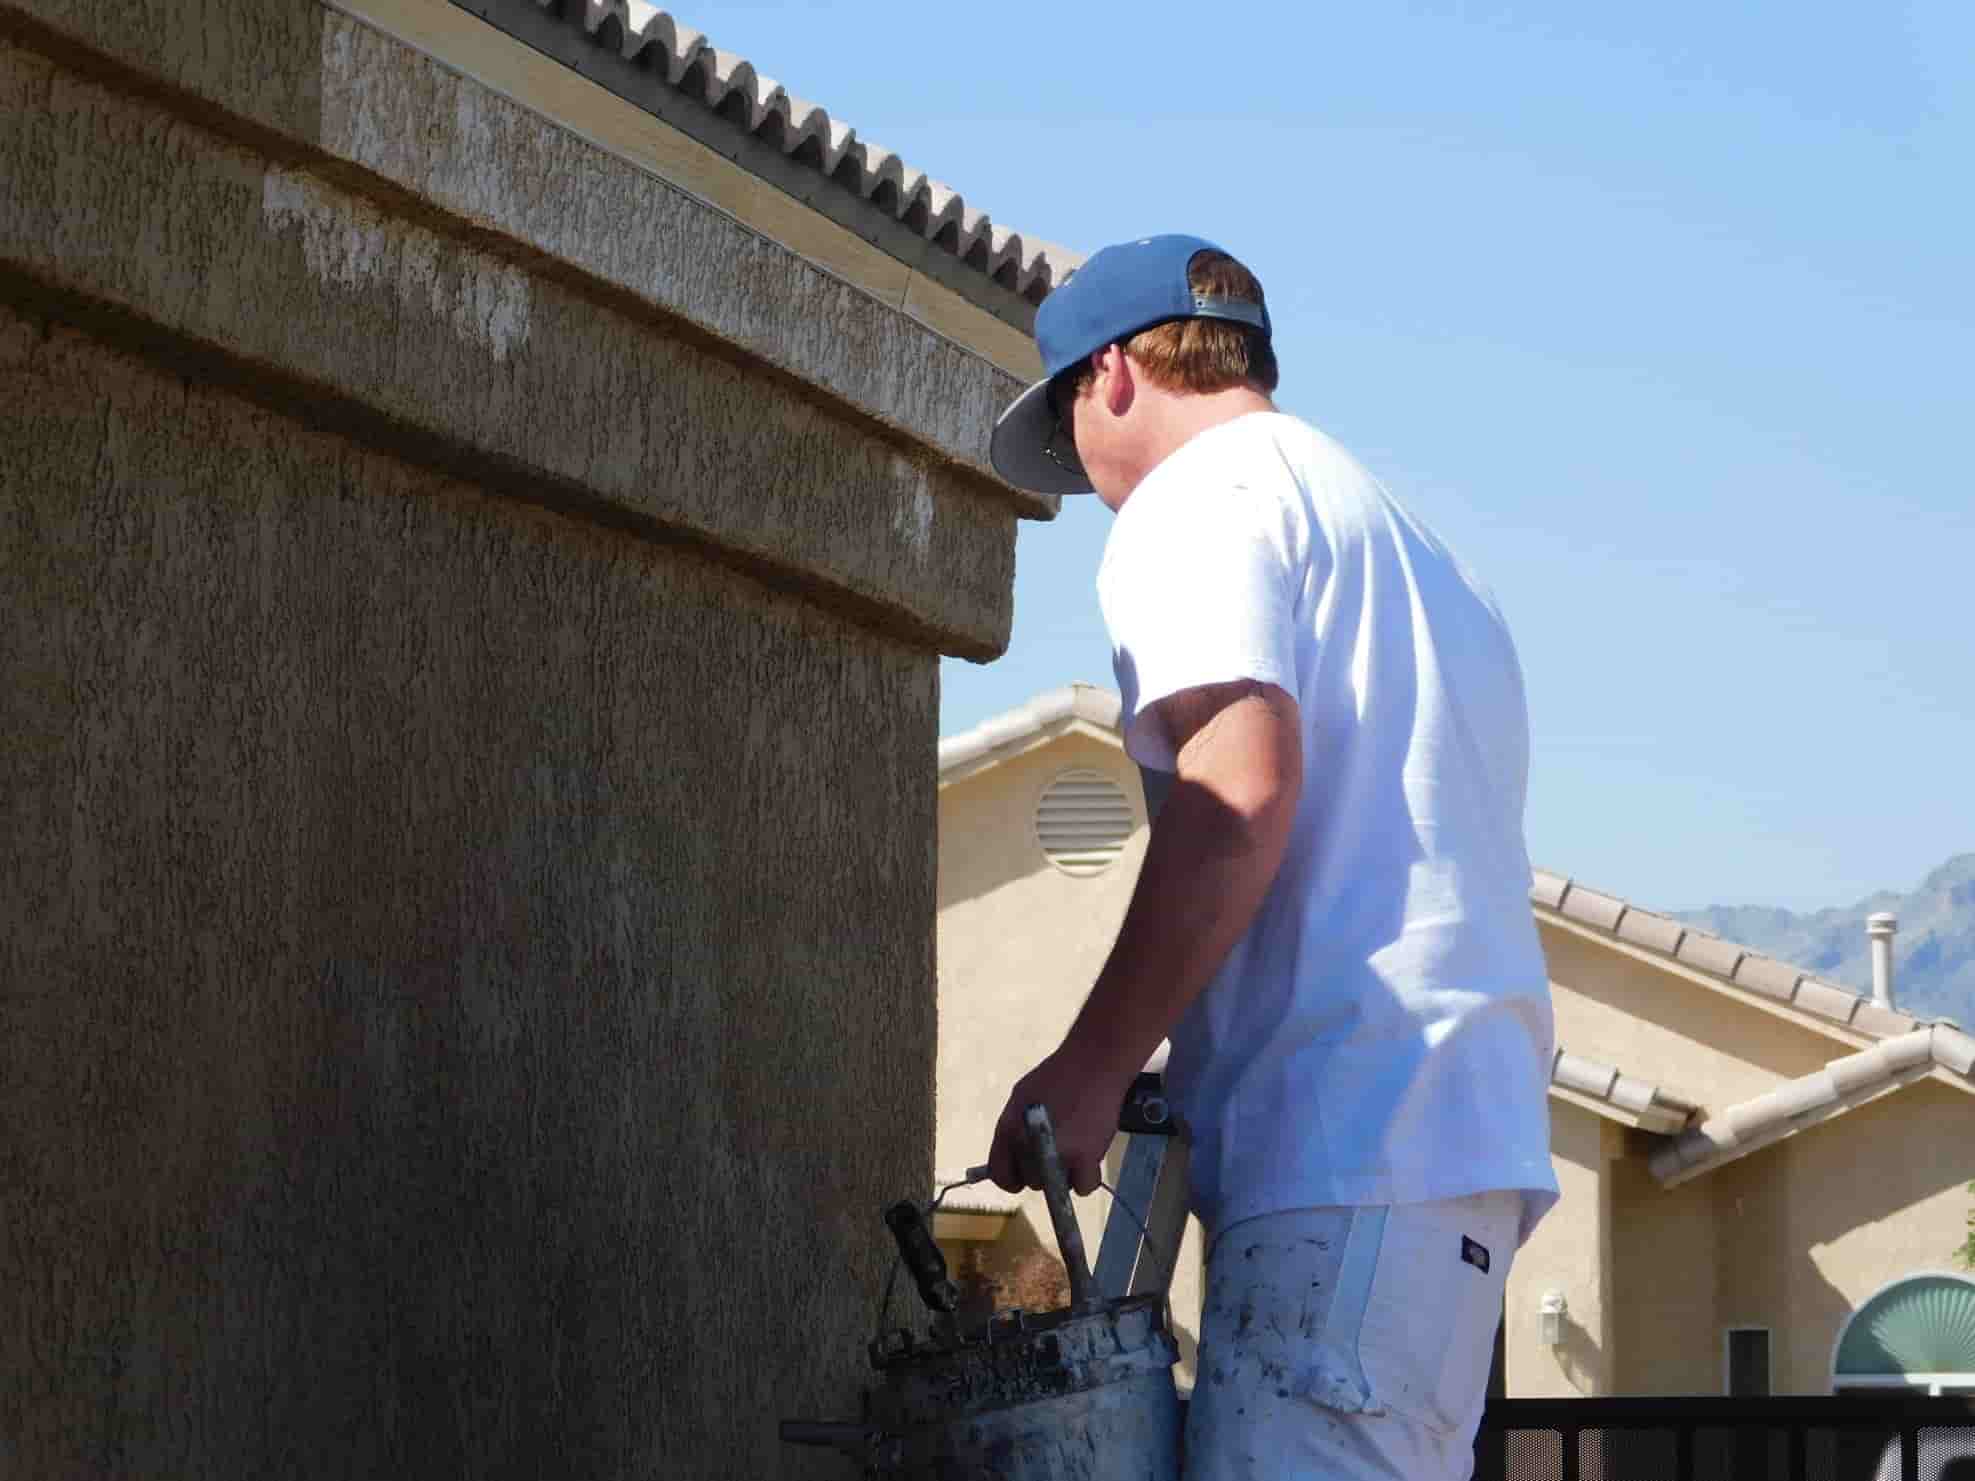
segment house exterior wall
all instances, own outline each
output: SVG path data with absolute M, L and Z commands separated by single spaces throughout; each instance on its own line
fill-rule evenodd
M 1975 1165 L 1975 1096 L 1928 1079 L 1672 1187 L 1661 1186 L 1646 1169 L 1649 1138 L 1628 1132 L 1629 1152 L 1612 1164 L 1615 1391 L 1634 1395 L 1724 1393 L 1724 1333 L 1733 1325 L 1769 1328 L 1774 1393 L 1829 1393 L 1831 1352 L 1847 1317 L 1884 1284 L 1910 1274 L 1949 1267 L 1949 1253 L 1964 1239 Z M 1851 1052 L 1845 1041 L 1547 925 L 1543 932 L 1561 1043 L 1578 1054 L 1661 1080 L 1669 1089 L 1717 1112 Z M 1547 1257 L 1533 1244 L 1522 1265 L 1532 1276 Z
M 1778 1392 L 1829 1393 L 1833 1351 L 1846 1319 L 1885 1285 L 1911 1275 L 1939 1271 L 1975 1276 L 1952 1257 L 1968 1236 L 1967 1219 L 1975 1200 L 1967 1185 L 1975 1179 L 1975 1095 L 1924 1080 L 1777 1145 L 1781 1166 L 1765 1190 L 1787 1251 L 1769 1320 Z M 1764 1159 L 1760 1153 L 1747 1160 L 1752 1172 Z
M 939 790 L 939 977 L 938 1160 L 941 1171 L 957 1171 L 985 1160 L 995 1123 L 1015 1079 L 1057 1046 L 1101 967 L 1123 918 L 1149 836 L 1136 768 L 1114 743 L 1074 731 Z M 1102 873 L 1079 879 L 1057 869 L 1040 849 L 1033 823 L 1037 799 L 1052 780 L 1068 769 L 1093 769 L 1115 780 L 1131 800 L 1139 825 L 1119 858 Z M 1187 1363 L 1180 1376 L 1188 1382 L 1201 1298 L 1199 1228 L 1191 1219 L 1182 1248 L 1176 1253 L 1172 1303 Z M 985 1273 L 1005 1276 L 1029 1249 L 1055 1246 L 1042 1196 L 1023 1196 L 1018 1225 L 982 1254 Z M 1078 1214 L 1093 1261 L 1112 1200 L 1103 1192 L 1079 1201 Z M 1115 1171 L 1123 1140 L 1113 1146 L 1110 1164 Z
M 339 13 L 299 0 L 164 7 L 0 2 L 0 569 L 7 579 L 0 843 L 0 1280 L 13 1296 L 0 1336 L 0 1448 L 20 1475 L 824 1477 L 838 1462 L 777 1444 L 778 1415 L 853 1415 L 886 1251 L 878 1209 L 928 1182 L 933 1157 L 935 752 L 939 653 L 993 654 L 1006 639 L 1014 518 L 1022 510 L 980 472 L 987 413 L 1012 379 L 547 121 Z
M 1551 1150 L 1561 1197 L 1518 1253 L 1506 1287 L 1504 1348 L 1506 1392 L 1511 1397 L 1590 1397 L 1614 1391 L 1613 1229 L 1608 1165 L 1617 1147 L 1613 1127 L 1590 1111 L 1551 1100 Z M 1561 1344 L 1553 1349 L 1542 1340 L 1540 1310 L 1544 1295 L 1552 1290 L 1562 1294 L 1569 1310 Z
M 1785 1080 L 1810 1073 L 1850 1049 L 1845 1041 L 1768 1013 L 1755 1006 L 1539 919 L 1539 932 L 1548 967 L 1559 1043 L 1575 1054 L 1666 1084 L 1670 1090 L 1706 1106 L 1726 1106 L 1763 1094 Z
M 1649 1136 L 1628 1131 L 1626 1154 L 1611 1163 L 1613 1225 L 1614 1393 L 1632 1395 L 1710 1394 L 1722 1392 L 1719 1303 L 1725 1289 L 1717 1269 L 1724 1252 L 1716 1228 L 1716 1187 L 1705 1177 L 1668 1190 L 1652 1177 L 1646 1164 Z

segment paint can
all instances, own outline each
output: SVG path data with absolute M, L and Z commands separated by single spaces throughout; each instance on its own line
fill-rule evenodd
M 1046 1111 L 1034 1106 L 1028 1115 L 1029 1148 L 1038 1168 L 1071 1288 L 1071 1304 L 1051 1312 L 1003 1311 L 969 1331 L 953 1321 L 953 1288 L 918 1210 L 895 1204 L 885 1217 L 935 1319 L 927 1339 L 901 1329 L 882 1336 L 869 1347 L 878 1382 L 865 1396 L 865 1417 L 858 1423 L 783 1422 L 782 1437 L 792 1443 L 833 1446 L 858 1462 L 873 1481 L 1179 1481 L 1182 1412 L 1172 1373 L 1179 1353 L 1170 1329 L 1164 1290 L 1107 1301 L 1095 1292 Z
M 878 1363 L 881 1381 L 870 1396 L 869 1419 L 885 1436 L 878 1475 L 906 1481 L 1178 1481 L 1181 1412 L 1172 1370 L 1179 1354 L 1166 1322 L 1164 1296 L 1153 1294 L 1100 1303 L 1088 1312 L 1067 1309 L 1041 1314 L 1014 1313 L 996 1317 L 972 1341 L 899 1353 Z

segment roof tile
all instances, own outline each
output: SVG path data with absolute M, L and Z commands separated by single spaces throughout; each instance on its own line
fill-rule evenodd
M 1715 937 L 1688 930 L 1680 943 L 1675 954 L 1682 963 L 1726 978 L 1730 978 L 1745 952 L 1740 947 Z
M 1732 980 L 1736 985 L 1784 1001 L 1789 1001 L 1803 975 L 1801 969 L 1769 957 L 1754 953 L 1744 955 L 1734 972 Z
M 1670 955 L 1674 953 L 1685 931 L 1679 922 L 1635 907 L 1627 909 L 1617 928 L 1617 935 L 1627 942 Z
M 759 74 L 748 58 L 714 47 L 703 34 L 642 0 L 586 0 L 564 6 L 557 0 L 533 0 L 601 46 L 611 36 L 621 57 L 648 69 L 651 80 L 692 97 L 746 133 L 816 172 L 818 188 L 844 188 L 988 278 L 1035 304 L 1083 260 L 1075 253 L 995 226 L 985 213 L 968 207 L 959 194 L 903 162 L 894 152 L 863 139 L 817 104 L 790 95 L 775 79 Z
M 1962 1075 L 1968 1075 L 1975 1070 L 1975 1038 L 1957 1028 L 1944 1024 L 1935 1024 L 1932 1033 L 1932 1051 L 1936 1061 Z
M 1559 908 L 1565 893 L 1570 887 L 1570 882 L 1566 877 L 1539 870 L 1533 871 L 1533 882 L 1530 894 L 1532 902 L 1553 910 Z
M 1797 1006 L 1842 1023 L 1849 1023 L 1861 1002 L 1859 995 L 1806 974 L 1798 984 L 1793 1000 Z
M 1886 1008 L 1872 999 L 1861 998 L 1851 1020 L 1851 1026 L 1876 1037 L 1886 1038 L 1913 1032 L 1917 1022 L 1909 1016 Z
M 1566 917 L 1608 932 L 1614 931 L 1626 907 L 1625 902 L 1573 882 L 1564 896 L 1560 909 Z

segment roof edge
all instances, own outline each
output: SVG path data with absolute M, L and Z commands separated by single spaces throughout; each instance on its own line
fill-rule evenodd
M 1623 1124 L 1667 1137 L 1686 1128 L 1701 1109 L 1696 1103 L 1667 1091 L 1663 1086 L 1627 1075 L 1612 1066 L 1573 1054 L 1559 1046 L 1553 1054 L 1549 1089 L 1571 1103 Z
M 637 0 L 446 0 L 706 144 L 789 197 L 838 222 L 1024 333 L 1032 332 L 1035 305 L 1083 259 L 1069 249 L 1001 226 L 958 193 L 877 143 L 860 138 L 855 128 L 761 72 L 747 57 L 723 49 L 672 13 Z
M 1925 1078 L 1935 1077 L 1975 1095 L 1975 1038 L 1949 1024 L 1931 1024 L 1885 1040 L 1714 1114 L 1652 1152 L 1648 1167 L 1663 1185 L 1671 1187 Z
M 1075 682 L 1043 693 L 938 743 L 938 776 L 942 785 L 977 774 L 1080 722 L 1093 733 L 1119 744 L 1120 698 L 1114 691 L 1082 682 Z
M 1879 1041 L 1909 1033 L 1926 1021 L 1888 1008 L 1872 999 L 1792 965 L 1549 871 L 1535 870 L 1530 896 L 1538 916 L 1596 939 L 1611 941 L 1635 956 L 1675 967 L 1695 980 L 1735 989 L 1736 993 L 1852 1043 Z

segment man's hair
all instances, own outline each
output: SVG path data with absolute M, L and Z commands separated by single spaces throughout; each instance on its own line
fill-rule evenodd
M 1139 332 L 1123 344 L 1127 353 L 1152 383 L 1166 390 L 1205 394 L 1253 383 L 1266 393 L 1275 391 L 1280 371 L 1269 339 L 1260 329 L 1222 319 L 1191 318 L 1168 321 Z M 1248 269 L 1226 253 L 1211 250 L 1197 253 L 1188 265 L 1189 284 L 1194 292 L 1238 299 L 1260 305 L 1265 302 L 1260 283 Z M 1075 397 L 1096 376 L 1089 358 L 1059 376 L 1052 393 L 1057 397 Z

